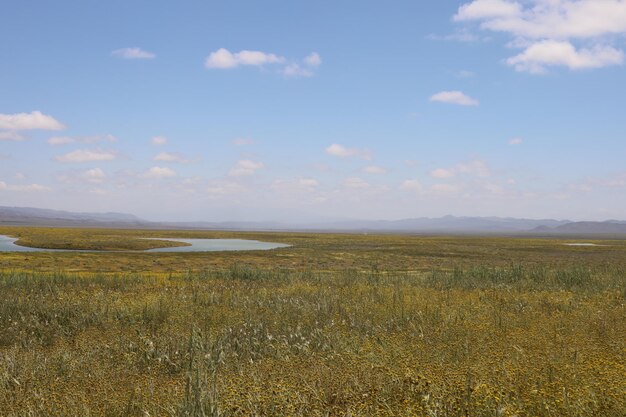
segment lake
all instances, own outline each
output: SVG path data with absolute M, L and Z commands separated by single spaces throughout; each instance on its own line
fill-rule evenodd
M 239 239 L 189 239 L 167 238 L 152 238 L 154 239 L 181 242 L 190 244 L 186 246 L 151 249 L 143 252 L 165 252 L 169 253 L 176 252 L 204 252 L 227 251 L 269 250 L 273 249 L 289 247 L 290 245 L 286 244 Z M 0 252 L 68 252 L 66 251 L 85 252 L 77 250 L 60 250 L 40 248 L 34 248 L 16 245 L 15 242 L 18 238 L 14 238 L 0 234 Z M 98 251 L 89 251 L 93 253 Z
M 159 240 L 163 240 L 181 242 L 190 244 L 192 246 L 185 246 L 151 249 L 145 252 L 202 252 L 225 251 L 267 250 L 289 247 L 290 245 L 286 244 L 239 239 L 190 239 L 168 238 L 155 238 Z

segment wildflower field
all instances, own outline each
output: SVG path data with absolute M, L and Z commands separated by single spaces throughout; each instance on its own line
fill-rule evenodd
M 112 252 L 62 252 L 0 253 L 0 416 L 550 416 L 626 416 L 626 243 L 619 240 L 594 241 L 603 247 L 565 247 L 566 240 L 489 237 L 439 237 L 395 235 L 206 232 L 16 228 L 3 227 L 0 233 L 18 237 L 26 245 L 83 249 L 106 248 Z M 198 253 L 141 253 L 122 250 L 147 248 L 137 237 L 163 237 L 248 238 L 292 244 L 290 248 L 269 251 Z

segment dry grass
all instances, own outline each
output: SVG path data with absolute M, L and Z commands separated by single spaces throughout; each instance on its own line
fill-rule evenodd
M 623 246 L 608 248 L 563 248 L 551 241 L 354 236 L 354 250 L 337 235 L 299 235 L 301 247 L 293 252 L 296 265 L 309 264 L 312 268 L 284 267 L 281 250 L 268 253 L 266 262 L 276 262 L 276 267 L 251 266 L 250 260 L 263 254 L 240 254 L 248 265 L 234 262 L 237 254 L 216 254 L 219 265 L 202 270 L 167 272 L 162 267 L 138 272 L 44 272 L 49 254 L 28 254 L 41 257 L 42 271 L 29 271 L 26 263 L 15 269 L 15 255 L 0 254 L 0 260 L 10 259 L 13 270 L 0 271 L 0 416 L 17 416 L 435 416 L 623 416 L 626 409 L 626 265 Z M 82 269 L 92 271 L 118 255 L 123 262 L 145 266 L 145 258 L 132 254 L 104 254 L 101 260 L 93 253 Z M 324 268 L 329 252 L 362 261 L 362 268 Z M 493 253 L 498 247 L 501 254 L 516 248 L 527 248 L 515 261 L 503 260 Z M 446 248 L 439 265 L 426 254 L 430 242 L 431 250 Z M 293 242 L 296 235 L 283 235 L 265 240 Z M 556 255 L 561 251 L 574 260 L 567 264 Z M 63 254 L 70 263 L 84 254 Z M 320 259 L 301 259 L 317 250 Z M 390 245 L 398 256 L 385 256 Z M 200 258 L 191 257 L 190 265 L 201 264 Z

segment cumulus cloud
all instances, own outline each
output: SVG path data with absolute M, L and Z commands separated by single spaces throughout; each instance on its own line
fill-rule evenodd
M 352 157 L 356 157 L 368 160 L 372 159 L 372 152 L 366 149 L 354 148 L 348 148 L 343 146 L 339 144 L 333 144 L 325 149 L 327 154 L 338 157 L 345 158 Z
M 261 67 L 269 65 L 280 65 L 279 72 L 288 77 L 309 77 L 314 75 L 314 70 L 321 65 L 322 61 L 320 55 L 314 52 L 306 56 L 302 61 L 290 60 L 282 56 L 270 53 L 259 51 L 244 50 L 237 52 L 232 52 L 225 48 L 221 48 L 209 54 L 205 61 L 205 67 L 209 69 L 231 69 L 243 66 L 248 66 Z
M 93 168 L 95 169 L 90 169 L 84 172 L 83 175 L 86 181 L 93 183 L 101 183 L 105 180 L 106 176 L 103 170 L 99 168 Z
M 310 192 L 316 190 L 319 186 L 319 182 L 312 178 L 302 178 L 294 180 L 276 180 L 272 183 L 271 188 L 277 191 L 288 193 L 299 192 L 305 191 L 306 192 Z
M 517 137 L 509 140 L 508 143 L 509 145 L 514 146 L 520 145 L 523 143 L 523 139 L 521 138 Z
M 464 106 L 475 106 L 479 105 L 479 101 L 472 98 L 460 91 L 442 91 L 431 96 L 429 101 L 443 103 L 454 104 Z
M 434 170 L 430 173 L 433 178 L 442 179 L 447 179 L 452 178 L 460 174 L 464 174 L 479 177 L 486 178 L 491 176 L 491 171 L 484 161 L 476 159 L 468 162 L 460 163 L 450 168 L 439 168 Z
M 177 173 L 173 170 L 171 168 L 165 167 L 154 166 L 144 172 L 141 176 L 148 179 L 163 179 L 176 177 Z
M 282 71 L 282 74 L 288 77 L 310 77 L 314 75 L 314 73 L 311 69 L 304 67 L 297 63 L 291 63 L 284 67 Z
M 371 185 L 364 180 L 360 178 L 356 177 L 352 177 L 344 180 L 343 183 L 344 187 L 352 189 L 362 189 L 369 188 L 370 186 Z
M 364 168 L 363 171 L 370 174 L 386 174 L 387 172 L 387 170 L 385 168 L 378 166 L 371 165 Z
M 302 63 L 293 62 L 287 65 L 283 68 L 282 72 L 285 76 L 292 77 L 312 77 L 315 73 L 315 69 L 322 64 L 322 59 L 318 53 L 313 52 L 307 56 L 303 59 Z
M 421 191 L 423 187 L 422 186 L 420 182 L 416 179 L 408 179 L 403 181 L 400 187 L 402 189 L 412 191 Z
M 26 140 L 26 137 L 14 131 L 0 131 L 0 141 L 21 141 Z
M 626 0 L 530 0 L 522 2 L 499 0 L 475 0 L 461 6 L 453 19 L 458 22 L 479 22 L 481 29 L 509 34 L 513 39 L 509 46 L 525 48 L 523 52 L 504 61 L 517 70 L 538 74 L 546 71 L 546 67 L 561 66 L 573 70 L 597 68 L 624 63 L 624 53 L 611 44 L 611 35 L 626 35 Z M 577 45 L 573 42 L 585 42 L 585 46 Z
M 168 162 L 186 164 L 193 162 L 188 159 L 177 153 L 161 152 L 152 158 L 155 161 Z
M 6 182 L 0 180 L 0 191 L 4 191 L 27 192 L 36 192 L 51 191 L 52 188 L 38 184 L 16 185 L 7 184 Z
M 63 155 L 57 156 L 54 159 L 59 162 L 66 163 L 80 163 L 87 162 L 104 161 L 108 161 L 113 160 L 117 158 L 117 153 L 113 151 L 97 150 L 77 150 L 67 153 Z
M 515 68 L 515 70 L 537 74 L 546 73 L 547 67 L 554 66 L 564 66 L 574 70 L 605 67 L 605 66 L 622 64 L 624 61 L 624 52 L 609 46 L 603 46 L 597 45 L 591 48 L 582 48 L 578 50 L 568 41 L 545 40 L 532 44 L 521 53 L 506 60 L 507 64 Z
M 481 27 L 489 30 L 509 33 L 518 37 L 533 39 L 544 39 L 591 38 L 611 34 L 621 34 L 626 32 L 626 2 L 618 0 L 532 0 L 521 3 L 502 0 L 476 0 L 461 6 L 454 17 L 454 21 L 465 21 L 476 20 L 481 21 Z
M 316 67 L 321 65 L 322 64 L 322 60 L 319 54 L 315 52 L 314 52 L 310 54 L 304 59 L 305 64 L 312 67 Z
M 5 129 L 10 131 L 29 130 L 61 130 L 66 129 L 64 125 L 51 116 L 43 114 L 39 111 L 34 111 L 30 113 L 4 114 L 0 114 L 0 129 Z
M 212 69 L 226 69 L 235 68 L 241 66 L 261 66 L 269 64 L 285 63 L 285 58 L 274 54 L 257 51 L 243 50 L 239 52 L 233 53 L 224 48 L 221 48 L 213 52 L 205 59 L 205 67 Z
M 240 184 L 234 182 L 224 181 L 213 181 L 206 189 L 207 194 L 212 197 L 218 197 L 239 194 L 245 192 L 246 188 Z
M 459 7 L 457 14 L 452 18 L 456 21 L 461 21 L 492 18 L 505 18 L 518 16 L 521 12 L 521 7 L 517 2 L 513 2 L 502 0 L 477 0 Z
M 47 141 L 49 145 L 56 146 L 77 143 L 91 144 L 101 142 L 116 142 L 117 138 L 112 135 L 96 135 L 92 136 L 73 137 L 67 136 L 60 136 L 50 137 Z
M 460 190 L 459 186 L 452 184 L 439 183 L 437 184 L 433 184 L 430 188 L 431 191 L 438 193 L 454 193 Z
M 158 146 L 162 146 L 166 144 L 167 144 L 168 141 L 167 137 L 163 136 L 154 136 L 156 137 L 152 137 L 151 140 L 152 145 Z
M 157 56 L 154 53 L 144 50 L 138 47 L 129 47 L 127 48 L 123 48 L 112 51 L 113 56 L 125 59 L 153 59 Z
M 83 171 L 75 171 L 69 172 L 59 175 L 58 179 L 65 183 L 78 183 L 85 182 L 95 184 L 99 184 L 105 181 L 106 177 L 105 173 L 102 169 L 98 168 L 94 168 Z
M 246 176 L 254 175 L 257 170 L 264 168 L 264 164 L 263 163 L 250 160 L 241 160 L 230 170 L 228 175 L 233 177 Z
M 431 171 L 431 176 L 434 178 L 442 179 L 455 177 L 454 176 L 456 175 L 455 169 L 448 169 L 441 168 Z

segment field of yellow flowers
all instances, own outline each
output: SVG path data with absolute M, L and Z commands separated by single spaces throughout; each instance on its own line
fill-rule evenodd
M 219 254 L 63 253 L 0 254 L 0 416 L 566 416 L 625 416 L 626 405 L 626 245 L 619 241 L 605 242 L 609 247 L 568 248 L 557 241 L 522 239 L 389 236 L 277 234 L 262 239 L 290 243 L 295 247 L 264 253 Z

